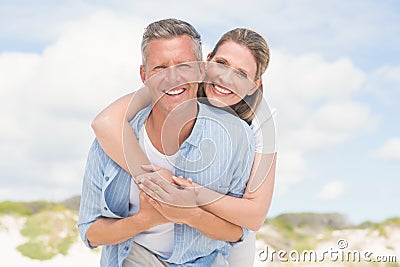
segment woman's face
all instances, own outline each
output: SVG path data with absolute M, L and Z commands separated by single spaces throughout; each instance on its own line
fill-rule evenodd
M 237 103 L 247 95 L 252 95 L 261 83 L 261 79 L 254 81 L 257 69 L 255 58 L 247 47 L 239 44 L 233 41 L 225 41 L 218 49 L 214 57 L 206 59 L 210 62 L 207 66 L 205 89 L 205 93 L 209 102 L 213 105 L 219 107 L 226 106 L 230 106 Z

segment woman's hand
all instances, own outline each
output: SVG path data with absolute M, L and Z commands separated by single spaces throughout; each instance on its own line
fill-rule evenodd
M 141 167 L 144 171 L 148 172 L 135 177 L 135 181 L 139 184 L 139 181 L 141 181 L 145 178 L 155 177 L 155 178 L 164 180 L 172 183 L 174 182 L 172 176 L 173 178 L 174 174 L 167 170 L 156 165 L 150 164 L 146 165 L 141 165 Z
M 147 171 L 151 170 L 153 173 L 144 174 L 136 177 L 136 181 L 141 189 L 148 195 L 159 202 L 167 204 L 172 206 L 183 207 L 196 207 L 197 205 L 196 199 L 198 192 L 198 187 L 193 186 L 191 180 L 186 180 L 182 177 L 176 177 L 172 175 L 168 175 L 169 172 L 164 169 L 158 167 L 153 165 L 148 165 L 141 167 Z M 167 175 L 167 178 L 164 176 Z
M 188 178 L 186 179 L 181 176 L 175 177 L 177 176 L 172 176 L 172 179 L 175 184 L 182 187 L 199 187 L 199 185 L 193 182 L 191 178 Z

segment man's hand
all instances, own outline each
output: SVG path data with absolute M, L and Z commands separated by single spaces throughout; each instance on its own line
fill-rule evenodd
M 140 199 L 140 209 L 138 213 L 138 216 L 142 216 L 144 218 L 148 218 L 150 223 L 151 223 L 152 227 L 169 222 L 169 220 L 162 215 L 154 206 L 149 203 L 148 199 L 145 198 L 145 194 L 141 191 L 139 195 Z
M 196 200 L 198 191 L 198 187 L 192 182 L 190 178 L 186 180 L 182 177 L 176 177 L 166 170 L 154 165 L 146 165 L 141 167 L 147 171 L 151 171 L 151 173 L 141 175 L 136 178 L 139 188 L 144 192 L 146 200 L 164 217 L 175 223 L 188 223 L 187 219 L 192 218 L 197 215 L 199 210 Z
M 189 224 L 190 220 L 196 220 L 200 219 L 198 218 L 201 213 L 199 213 L 200 209 L 199 207 L 190 207 L 192 208 L 184 207 L 179 207 L 166 204 L 158 201 L 152 198 L 148 195 L 144 193 L 146 200 L 164 217 L 169 221 L 179 224 Z
M 159 202 L 178 207 L 197 207 L 197 201 L 198 187 L 193 186 L 183 187 L 179 185 L 174 184 L 165 180 L 157 175 L 145 175 L 137 179 L 138 185 L 145 193 L 155 200 Z M 173 179 L 177 179 L 175 176 Z

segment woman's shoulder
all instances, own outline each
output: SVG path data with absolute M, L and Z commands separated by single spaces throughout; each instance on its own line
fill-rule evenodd
M 233 114 L 225 110 L 211 106 L 205 104 L 199 103 L 199 113 L 197 117 L 198 120 L 203 120 L 214 127 L 218 127 L 218 125 L 226 129 L 234 129 L 238 130 L 242 128 L 246 131 L 251 132 L 250 126 L 243 120 L 239 118 L 236 114 Z

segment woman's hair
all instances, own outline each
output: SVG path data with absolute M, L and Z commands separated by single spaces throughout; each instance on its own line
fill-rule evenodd
M 241 28 L 236 28 L 224 34 L 217 43 L 210 55 L 210 59 L 212 59 L 221 45 L 227 41 L 232 41 L 248 48 L 255 59 L 257 68 L 256 75 L 253 80 L 255 81 L 260 78 L 267 68 L 270 60 L 270 52 L 268 44 L 262 36 L 256 32 L 249 29 Z M 229 107 L 238 114 L 238 116 L 249 124 L 250 124 L 255 115 L 255 111 L 258 107 L 263 97 L 263 86 L 262 83 L 252 95 L 247 95 L 239 102 Z M 204 89 L 204 85 L 199 87 L 198 96 L 201 97 L 206 97 Z
M 147 56 L 147 50 L 149 42 L 153 40 L 162 39 L 169 39 L 185 35 L 189 36 L 193 42 L 194 53 L 197 60 L 202 61 L 203 59 L 202 54 L 201 39 L 200 35 L 192 25 L 184 21 L 176 19 L 166 19 L 154 22 L 148 25 L 145 29 L 143 36 L 141 45 L 142 59 L 142 63 L 145 67 Z

